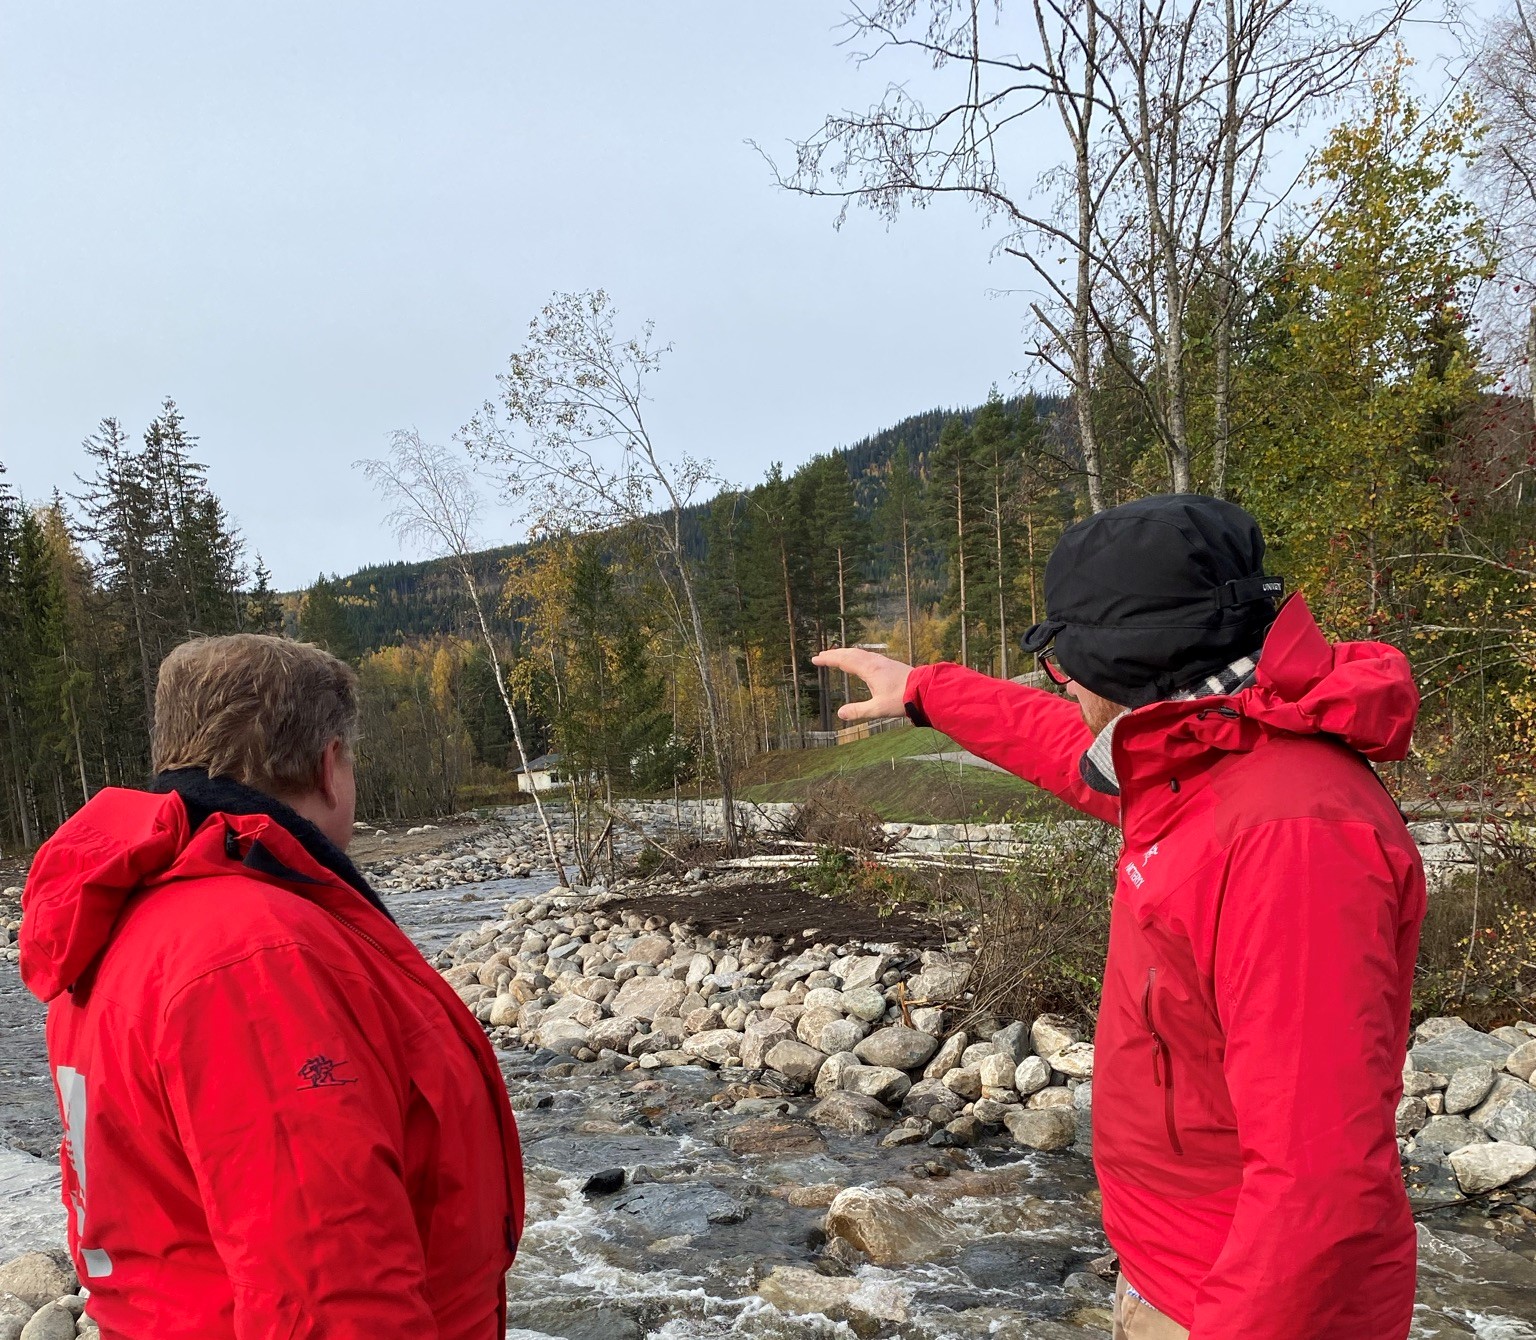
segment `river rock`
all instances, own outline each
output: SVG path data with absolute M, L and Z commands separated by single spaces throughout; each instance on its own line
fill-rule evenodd
M 922 1079 L 913 1084 L 902 1100 L 902 1110 L 913 1116 L 926 1119 L 935 1108 L 942 1108 L 952 1113 L 958 1102 L 957 1095 L 939 1079 Z
M 640 1027 L 640 1022 L 634 1018 L 610 1018 L 601 1020 L 588 1030 L 588 1045 L 595 1051 L 609 1050 L 624 1052 Z
M 943 1036 L 946 1013 L 941 1007 L 914 1007 L 907 1012 L 912 1026 L 937 1038 Z
M 736 1155 L 803 1154 L 824 1153 L 827 1147 L 824 1139 L 816 1127 L 808 1122 L 773 1116 L 764 1116 L 747 1119 L 726 1132 L 722 1140 L 724 1146 Z
M 850 1017 L 866 1023 L 871 1023 L 883 1017 L 888 1006 L 884 994 L 878 989 L 872 986 L 860 986 L 845 991 L 842 995 L 842 1005 Z
M 1536 1089 L 1506 1074 L 1499 1074 L 1483 1102 L 1469 1113 L 1469 1120 L 1484 1130 L 1495 1140 L 1521 1145 L 1536 1145 Z
M 1431 1115 L 1423 1098 L 1405 1096 L 1400 1100 L 1396 1112 L 1396 1133 L 1399 1138 L 1405 1138 L 1413 1135 L 1427 1125 Z
M 825 1054 L 813 1047 L 792 1039 L 786 1039 L 774 1044 L 766 1053 L 765 1060 L 768 1067 L 782 1074 L 798 1085 L 808 1088 L 814 1083 L 818 1072 L 826 1058 Z
M 849 1136 L 871 1135 L 895 1121 L 895 1114 L 877 1100 L 864 1095 L 840 1090 L 829 1095 L 811 1107 L 806 1114 L 810 1120 Z
M 830 987 L 821 987 L 809 990 L 803 1002 L 808 1009 L 829 1009 L 841 1014 L 845 1012 L 844 998 L 841 991 Z
M 639 938 L 624 952 L 623 957 L 626 961 L 651 966 L 658 966 L 674 955 L 674 947 L 670 938 L 664 935 L 650 934 Z
M 888 1106 L 893 1106 L 900 1103 L 912 1086 L 912 1082 L 903 1071 L 892 1068 L 856 1064 L 842 1068 L 839 1080 L 839 1088 L 844 1091 L 871 1097 Z
M 1505 1070 L 1520 1080 L 1530 1083 L 1536 1076 L 1536 1039 L 1518 1045 L 1505 1061 Z
M 715 1028 L 686 1038 L 682 1048 L 689 1056 L 721 1066 L 734 1064 L 739 1058 L 744 1036 L 729 1029 Z
M 1046 1014 L 1038 1017 L 1031 1026 L 1030 1033 L 1032 1045 L 1036 1054 L 1048 1058 L 1062 1051 L 1081 1038 L 1075 1025 L 1063 1016 Z
M 1470 1144 L 1488 1142 L 1487 1134 L 1463 1116 L 1439 1116 L 1432 1118 L 1414 1138 L 1415 1152 L 1432 1159 L 1437 1157 L 1442 1159 L 1451 1152 Z
M 688 987 L 682 982 L 656 977 L 635 977 L 624 983 L 612 1003 L 611 1012 L 614 1017 L 639 1019 L 646 1022 L 653 1022 L 659 1017 L 675 1015 L 688 995 Z
M 1051 1068 L 1044 1059 L 1036 1055 L 1026 1057 L 1016 1066 L 1014 1074 L 1014 1086 L 1019 1093 L 1026 1097 L 1046 1088 L 1051 1082 Z
M 845 993 L 858 989 L 876 986 L 893 961 L 883 953 L 844 958 L 833 964 L 831 970 L 839 979 Z
M 1494 1082 L 1494 1068 L 1485 1061 L 1478 1061 L 1460 1067 L 1451 1073 L 1444 1094 L 1443 1107 L 1444 1113 L 1453 1115 L 1466 1112 L 1477 1106 L 1488 1096 Z
M 1008 1054 L 1015 1066 L 1031 1053 L 1032 1045 L 1029 1026 L 1019 1021 L 1015 1021 L 993 1032 L 990 1040 L 998 1049 Z
M 822 1316 L 834 1322 L 894 1323 L 908 1320 L 907 1294 L 899 1285 L 889 1282 L 824 1275 L 812 1268 L 781 1265 L 759 1283 L 757 1290 L 759 1296 L 779 1311 L 791 1315 Z
M 724 1020 L 719 1010 L 711 1007 L 704 1007 L 689 1011 L 683 1017 L 685 1036 L 689 1036 L 718 1029 L 724 1026 Z
M 879 1266 L 909 1265 L 932 1260 L 946 1249 L 954 1232 L 948 1220 L 937 1211 L 892 1189 L 871 1187 L 849 1187 L 839 1194 L 828 1209 L 824 1227 L 829 1238 L 843 1238 Z
M 970 978 L 972 967 L 970 963 L 954 960 L 936 959 L 909 980 L 907 987 L 908 997 L 913 1000 L 942 1002 L 958 999 Z
M 815 1045 L 822 1051 L 830 1055 L 853 1050 L 866 1034 L 866 1027 L 856 1020 L 847 1018 L 842 1018 L 826 1024 L 822 1029 Z
M 874 1032 L 853 1048 L 862 1062 L 874 1066 L 887 1066 L 903 1070 L 913 1070 L 922 1067 L 931 1059 L 938 1048 L 938 1041 L 932 1035 L 900 1025 L 894 1025 Z
M 62 1295 L 76 1293 L 79 1283 L 73 1269 L 51 1253 L 33 1252 L 18 1257 L 0 1266 L 0 1294 L 13 1294 L 34 1311 L 53 1301 Z
M 981 1096 L 982 1086 L 979 1071 L 972 1068 L 962 1067 L 949 1071 L 940 1082 L 962 1099 L 966 1101 L 973 1101 Z
M 1422 1040 L 1424 1027 L 1437 1021 L 1426 1021 L 1417 1035 L 1420 1039 L 1410 1053 L 1415 1070 L 1451 1075 L 1458 1069 L 1479 1061 L 1486 1062 L 1495 1069 L 1500 1069 L 1515 1048 L 1510 1044 L 1478 1031 L 1458 1019 L 1454 1019 L 1441 1031 L 1432 1035 L 1428 1041 Z
M 588 1030 L 573 1019 L 556 1019 L 541 1021 L 534 1038 L 540 1046 L 563 1055 L 569 1055 L 589 1045 Z
M 1405 1064 L 1403 1075 L 1404 1095 L 1414 1097 L 1425 1097 L 1444 1089 L 1449 1081 L 1447 1076 L 1429 1072 L 1413 1070 L 1411 1060 Z
M 35 1314 L 20 1331 L 20 1340 L 76 1340 L 76 1319 L 73 1313 L 55 1303 L 49 1303 Z
M 1451 1152 L 1447 1160 L 1464 1194 L 1473 1195 L 1493 1190 L 1536 1170 L 1536 1147 L 1499 1141 L 1472 1145 Z
M 797 1038 L 802 1042 L 811 1046 L 817 1046 L 823 1029 L 829 1024 L 843 1022 L 843 1016 L 840 1011 L 826 1007 L 815 1007 L 807 1006 L 795 1025 Z
M 594 1002 L 578 995 L 568 995 L 546 1010 L 542 1020 L 546 1023 L 565 1020 L 577 1023 L 584 1029 L 588 1029 L 604 1017 L 603 1007 Z
M 924 1072 L 924 1079 L 939 1080 L 960 1065 L 960 1059 L 969 1044 L 969 1037 L 963 1030 L 951 1035 L 940 1047 L 937 1052 L 927 1065 Z
M 1047 1057 L 1051 1069 L 1070 1078 L 1084 1079 L 1093 1077 L 1094 1051 L 1092 1044 L 1076 1042 Z
M 1034 1110 L 1021 1108 L 1012 1110 L 1005 1119 L 1009 1131 L 1016 1143 L 1027 1148 L 1043 1151 L 1057 1151 L 1069 1148 L 1076 1140 L 1076 1116 L 1070 1108 L 1055 1107 L 1046 1109 Z
M 780 1020 L 770 1017 L 749 1021 L 745 1028 L 741 1050 L 741 1064 L 747 1068 L 756 1070 L 765 1067 L 767 1053 L 777 1043 L 794 1037 L 794 1028 Z
M 497 995 L 492 1005 L 488 1021 L 492 1027 L 513 1027 L 517 1025 L 522 1007 L 515 997 L 509 994 Z
M 1032 1110 L 1040 1110 L 1071 1107 L 1075 1105 L 1074 1091 L 1063 1086 L 1055 1086 L 1041 1090 L 1029 1096 L 1025 1105 Z
M 983 1089 L 1014 1091 L 1014 1077 L 1017 1065 L 1010 1053 L 1006 1051 L 1000 1051 L 984 1058 L 977 1069 Z
M 815 1081 L 814 1092 L 818 1098 L 823 1098 L 841 1089 L 841 1076 L 847 1068 L 860 1064 L 855 1054 L 849 1051 L 829 1055 L 818 1071 Z

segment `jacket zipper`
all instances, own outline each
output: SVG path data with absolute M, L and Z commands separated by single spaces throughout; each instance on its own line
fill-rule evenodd
M 1143 998 L 1143 1013 L 1146 1026 L 1153 1042 L 1153 1074 L 1155 1086 L 1163 1089 L 1165 1124 L 1170 1145 L 1176 1154 L 1182 1155 L 1182 1147 L 1177 1130 L 1174 1105 L 1174 1077 L 1171 1050 L 1157 1029 L 1153 1012 L 1153 997 L 1155 989 L 1156 967 L 1149 967 Z

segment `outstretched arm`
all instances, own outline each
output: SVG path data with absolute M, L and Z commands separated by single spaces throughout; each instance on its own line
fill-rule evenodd
M 872 697 L 839 708 L 840 719 L 852 721 L 907 715 L 946 734 L 967 750 L 1054 794 L 1076 808 L 1108 822 L 1119 823 L 1118 801 L 1086 786 L 1077 766 L 1093 737 L 1075 704 L 1054 694 L 996 678 L 949 663 L 914 668 L 892 658 L 857 648 L 828 649 L 813 658 L 815 664 L 846 672 L 866 683 Z

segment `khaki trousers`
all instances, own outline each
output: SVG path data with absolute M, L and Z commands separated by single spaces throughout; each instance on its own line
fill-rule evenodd
M 1115 1298 L 1114 1340 L 1188 1340 L 1188 1331 L 1129 1292 L 1125 1277 L 1121 1275 L 1118 1279 Z

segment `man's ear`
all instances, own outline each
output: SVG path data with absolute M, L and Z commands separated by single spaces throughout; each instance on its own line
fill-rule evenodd
M 319 790 L 329 808 L 336 808 L 340 802 L 338 775 L 344 759 L 345 744 L 339 736 L 328 742 L 322 754 Z

